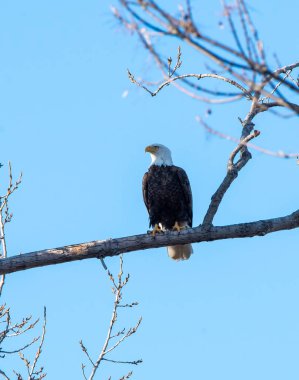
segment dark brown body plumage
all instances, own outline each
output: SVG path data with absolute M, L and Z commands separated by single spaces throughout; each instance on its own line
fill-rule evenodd
M 187 223 L 185 224 L 192 228 L 192 195 L 189 181 L 186 173 L 182 168 L 172 165 L 168 166 L 162 165 L 163 166 L 151 165 L 148 171 L 144 176 L 142 185 L 144 201 L 148 211 L 151 226 L 161 223 L 164 229 L 172 229 L 176 222 L 180 224 Z

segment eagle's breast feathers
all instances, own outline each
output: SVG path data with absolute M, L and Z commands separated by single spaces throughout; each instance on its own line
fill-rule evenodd
M 145 204 L 149 213 L 150 225 L 153 226 L 160 223 L 165 229 L 172 229 L 176 222 L 181 223 L 185 222 L 190 228 L 192 225 L 192 197 L 190 185 L 188 178 L 185 172 L 182 168 L 173 165 L 169 166 L 163 166 L 152 165 L 144 176 L 143 179 L 143 196 Z

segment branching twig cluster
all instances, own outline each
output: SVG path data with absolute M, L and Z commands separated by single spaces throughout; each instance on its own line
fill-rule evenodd
M 39 359 L 44 341 L 46 321 L 46 309 L 44 309 L 44 319 L 43 332 L 41 337 L 36 337 L 30 340 L 29 343 L 24 344 L 17 348 L 13 349 L 6 349 L 4 345 L 13 338 L 15 339 L 22 336 L 31 330 L 34 329 L 39 320 L 32 321 L 32 316 L 25 317 L 19 322 L 14 322 L 12 321 L 10 308 L 3 304 L 0 307 L 0 358 L 4 359 L 6 355 L 19 354 L 27 369 L 28 375 L 27 380 L 40 380 L 46 376 L 43 371 L 43 367 L 37 370 L 36 366 Z M 9 163 L 9 181 L 6 193 L 0 197 L 0 238 L 1 242 L 0 255 L 0 262 L 6 258 L 7 258 L 7 247 L 5 233 L 5 227 L 12 219 L 13 215 L 10 211 L 9 206 L 9 199 L 13 193 L 17 190 L 22 180 L 22 173 L 16 181 L 13 181 L 12 168 L 10 161 Z M 39 346 L 32 364 L 30 362 L 24 355 L 24 351 L 38 341 L 40 340 Z M 5 274 L 2 273 L 0 283 L 0 297 L 1 297 L 5 281 Z M 3 369 L 0 369 L 0 374 L 5 379 L 10 380 L 8 376 Z M 21 374 L 14 371 L 15 374 L 18 380 L 23 380 L 24 378 Z M 0 165 L 1 168 L 4 165 Z
M 253 22 L 246 4 L 244 0 L 238 0 L 228 5 L 225 0 L 221 1 L 223 9 L 223 16 L 227 22 L 235 47 L 212 38 L 202 32 L 199 26 L 200 20 L 196 22 L 190 0 L 185 1 L 185 6 L 179 5 L 179 13 L 173 14 L 153 0 L 139 0 L 135 2 L 127 0 L 119 0 L 119 8 L 112 8 L 113 15 L 120 21 L 123 26 L 136 34 L 144 47 L 154 59 L 163 76 L 163 80 L 153 91 L 151 84 L 143 80 L 136 80 L 132 73 L 128 71 L 129 79 L 155 97 L 165 86 L 172 84 L 187 95 L 204 102 L 217 104 L 231 102 L 244 98 L 254 102 L 254 115 L 268 110 L 279 115 L 273 108 L 280 107 L 292 114 L 299 114 L 299 107 L 298 102 L 294 102 L 299 93 L 298 82 L 292 76 L 293 71 L 299 67 L 299 61 L 283 67 L 278 61 L 279 68 L 271 69 L 264 49 L 264 45 Z M 210 73 L 193 74 L 184 74 L 176 73 L 182 64 L 180 47 L 175 66 L 171 71 L 172 58 L 165 59 L 158 49 L 159 39 L 172 37 L 179 39 L 183 43 L 193 48 L 195 53 L 201 54 L 210 60 L 214 66 L 210 67 Z M 226 90 L 213 89 L 210 85 L 197 85 L 205 78 L 212 78 L 233 86 L 239 91 L 230 93 Z M 284 154 L 272 152 L 263 148 L 257 148 L 264 153 L 285 158 L 296 158 L 298 154 Z M 213 132 L 214 128 L 206 128 L 207 131 Z M 190 79 L 197 79 L 197 84 Z M 231 136 L 225 137 L 232 140 Z M 283 114 L 284 118 L 289 114 Z M 221 26 L 225 25 L 221 21 Z
M 141 359 L 130 361 L 115 360 L 106 356 L 113 351 L 128 338 L 135 333 L 140 325 L 142 318 L 139 319 L 135 326 L 127 329 L 125 328 L 113 333 L 116 327 L 116 323 L 118 318 L 118 308 L 130 308 L 139 304 L 135 302 L 128 304 L 121 304 L 123 296 L 123 289 L 127 284 L 129 280 L 129 274 L 123 279 L 123 260 L 121 255 L 120 258 L 120 267 L 117 281 L 109 271 L 107 271 L 109 278 L 113 285 L 112 290 L 115 297 L 112 314 L 106 338 L 101 350 L 96 360 L 93 360 L 86 347 L 81 340 L 80 345 L 82 350 L 86 356 L 92 368 L 88 378 L 86 374 L 86 367 L 83 363 L 81 367 L 84 379 L 92 380 L 102 362 L 104 361 L 121 364 L 137 365 L 141 363 Z M 127 375 L 123 376 L 120 380 L 129 378 L 132 374 L 131 370 Z
M 5 225 L 11 221 L 13 215 L 9 209 L 8 201 L 10 197 L 18 188 L 21 182 L 22 178 L 22 173 L 19 177 L 14 183 L 13 180 L 11 163 L 9 161 L 9 182 L 6 194 L 0 196 L 0 237 L 1 243 L 0 256 L 0 260 L 7 257 L 7 249 L 5 235 Z M 5 275 L 2 275 L 0 281 L 0 296 L 1 296 L 3 288 L 5 281 Z M 0 168 L 4 165 L 0 164 Z
M 0 331 L 0 358 L 4 359 L 6 355 L 19 354 L 27 369 L 28 375 L 28 380 L 40 380 L 46 376 L 43 372 L 43 368 L 36 370 L 37 361 L 39 359 L 44 341 L 46 321 L 46 309 L 44 309 L 44 323 L 42 336 L 33 338 L 30 342 L 22 345 L 14 349 L 6 349 L 4 346 L 7 341 L 13 338 L 15 339 L 22 336 L 35 327 L 39 320 L 32 321 L 32 317 L 30 316 L 22 319 L 21 322 L 12 322 L 10 309 L 3 305 L 0 308 L 0 323 L 2 327 Z M 24 355 L 24 351 L 40 339 L 39 346 L 32 364 L 30 362 Z M 21 374 L 14 371 L 18 380 L 23 380 L 24 378 Z M 8 375 L 1 369 L 0 373 L 5 379 L 9 379 Z
M 28 380 L 42 380 L 45 376 L 46 378 L 46 374 L 44 371 L 44 367 L 42 366 L 38 368 L 37 369 L 37 364 L 40 358 L 42 351 L 42 350 L 44 343 L 46 331 L 46 307 L 44 307 L 44 319 L 42 331 L 42 335 L 39 337 L 35 339 L 35 341 L 39 340 L 39 344 L 33 360 L 31 364 L 29 359 L 26 358 L 22 349 L 19 353 L 19 355 L 25 366 L 27 370 Z M 25 379 L 21 374 L 14 371 L 17 376 L 18 380 L 25 380 Z
M 18 337 L 33 329 L 38 322 L 38 320 L 32 322 L 32 318 L 31 316 L 23 318 L 21 322 L 12 322 L 11 317 L 10 309 L 4 305 L 0 305 L 0 322 L 2 326 L 0 333 L 0 357 L 4 359 L 5 355 L 18 353 L 24 350 L 36 342 L 40 338 L 34 338 L 27 344 L 13 350 L 6 350 L 3 346 L 7 340 L 14 337 Z
M 228 5 L 222 0 L 223 16 L 227 21 L 235 47 L 205 35 L 199 26 L 200 19 L 196 21 L 190 1 L 186 1 L 185 6 L 179 5 L 179 12 L 170 12 L 154 0 L 139 0 L 135 2 L 128 0 L 119 0 L 119 7 L 113 7 L 112 12 L 125 28 L 136 34 L 143 46 L 154 59 L 167 84 L 171 83 L 190 96 L 209 103 L 216 103 L 234 101 L 253 93 L 260 92 L 262 96 L 260 100 L 264 106 L 264 110 L 278 106 L 285 107 L 295 113 L 299 114 L 299 107 L 291 101 L 292 96 L 299 95 L 298 85 L 292 76 L 293 70 L 299 66 L 299 62 L 272 70 L 268 62 L 262 41 L 254 24 L 244 0 L 237 0 L 232 4 Z M 227 82 L 234 80 L 246 87 L 246 91 L 229 92 L 225 89 L 220 91 L 190 81 L 191 75 L 183 76 L 176 74 L 180 79 L 180 83 L 173 78 L 173 73 L 180 68 L 181 64 L 175 66 L 174 71 L 170 71 L 171 58 L 166 59 L 159 51 L 158 46 L 162 38 L 176 38 L 193 49 L 195 53 L 201 54 L 210 60 L 215 65 L 210 68 L 211 73 L 218 75 L 220 70 L 222 76 L 226 78 Z M 181 63 L 181 57 L 176 61 Z

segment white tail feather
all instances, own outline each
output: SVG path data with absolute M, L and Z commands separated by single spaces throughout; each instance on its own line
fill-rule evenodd
M 192 245 L 190 244 L 186 244 L 184 245 L 167 246 L 168 256 L 171 258 L 175 260 L 188 260 L 193 252 Z

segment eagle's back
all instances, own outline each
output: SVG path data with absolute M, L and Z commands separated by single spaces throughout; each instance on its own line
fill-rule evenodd
M 143 179 L 143 195 L 145 203 L 149 213 L 150 225 L 152 226 L 161 223 L 165 229 L 170 229 L 174 226 L 175 222 L 185 222 L 188 226 L 192 227 L 192 197 L 191 190 L 188 178 L 185 172 L 182 168 L 173 165 L 169 166 L 162 166 L 152 165 L 144 176 Z

